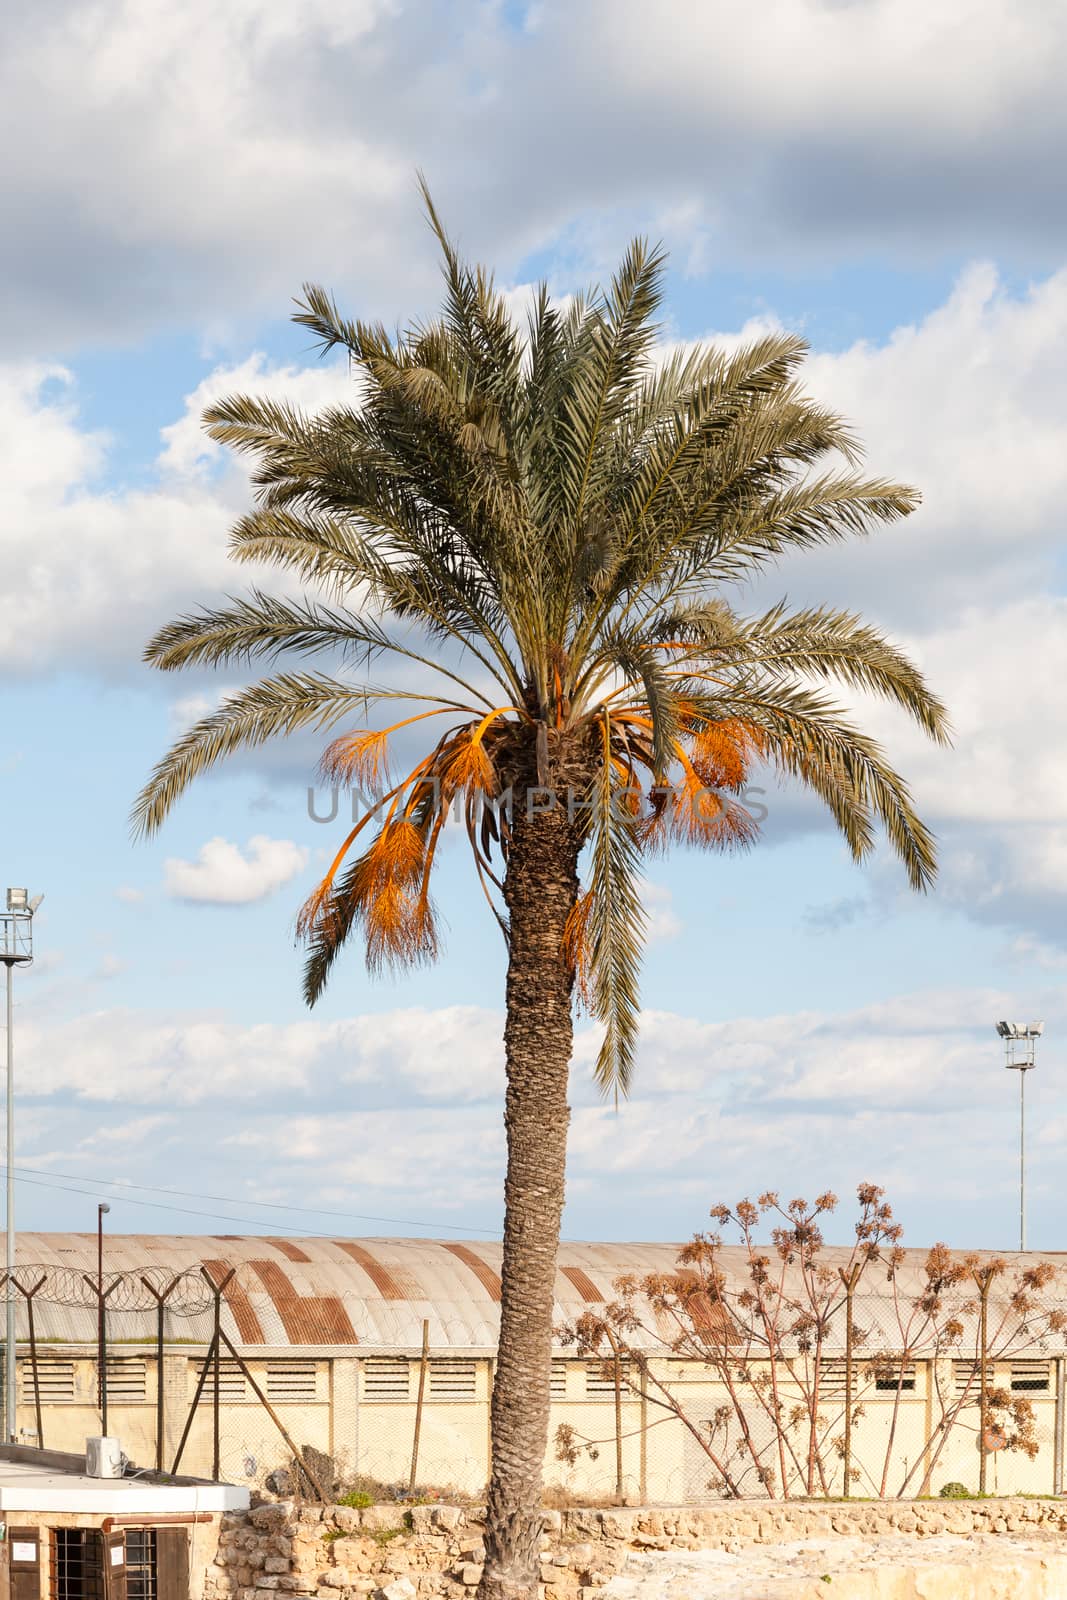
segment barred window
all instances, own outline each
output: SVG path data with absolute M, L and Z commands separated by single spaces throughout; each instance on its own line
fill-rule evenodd
M 477 1379 L 476 1362 L 472 1360 L 443 1358 L 432 1360 L 429 1365 L 429 1396 L 436 1399 L 471 1400 L 477 1398 Z
M 291 1403 L 314 1402 L 317 1398 L 317 1371 L 315 1362 L 286 1361 L 268 1364 L 266 1374 L 266 1395 L 272 1401 Z
M 565 1398 L 567 1386 L 567 1361 L 562 1359 L 553 1359 L 551 1364 L 550 1393 L 552 1398 Z
M 410 1368 L 407 1358 L 365 1358 L 362 1363 L 364 1397 L 369 1400 L 408 1400 L 410 1387 Z

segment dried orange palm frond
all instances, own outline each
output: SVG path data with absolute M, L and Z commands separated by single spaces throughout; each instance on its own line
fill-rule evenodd
M 367 904 L 379 894 L 388 883 L 395 883 L 406 889 L 421 877 L 425 854 L 425 837 L 422 831 L 404 815 L 388 817 L 354 870 L 352 880 L 352 893 L 357 900 Z
M 593 902 L 591 890 L 580 894 L 566 921 L 563 939 L 563 956 L 568 968 L 572 972 L 579 1001 L 587 1011 L 591 1009 L 589 930 L 589 920 Z
M 465 730 L 443 748 L 437 765 L 442 787 L 442 800 L 446 805 L 459 791 L 472 790 L 491 797 L 496 791 L 496 777 L 492 762 L 480 740 L 476 740 L 469 731 Z
M 319 764 L 319 771 L 324 781 L 338 784 L 375 786 L 386 774 L 388 730 L 368 730 L 358 733 L 345 735 L 331 742 L 324 752 Z
M 433 960 L 438 952 L 435 921 L 428 896 L 422 890 L 413 893 L 393 879 L 385 882 L 365 907 L 364 915 L 367 967 L 373 973 L 388 967 L 409 967 L 420 962 Z
M 704 725 L 693 737 L 690 752 L 690 759 L 693 767 L 707 786 L 716 788 L 739 789 L 743 787 L 751 765 L 763 755 L 764 745 L 760 730 L 750 723 L 737 719 L 727 719 L 721 722 Z

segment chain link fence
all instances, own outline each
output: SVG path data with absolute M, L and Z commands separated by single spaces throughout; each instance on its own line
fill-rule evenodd
M 885 1295 L 852 1300 L 850 1341 L 846 1312 L 835 1308 L 816 1331 L 784 1335 L 772 1349 L 731 1334 L 678 1351 L 665 1342 L 598 1353 L 562 1348 L 553 1359 L 546 1495 L 561 1502 L 701 1503 L 718 1498 L 917 1496 L 959 1485 L 966 1492 L 1052 1494 L 1062 1490 L 1066 1313 L 1050 1302 L 1023 1310 L 988 1296 L 971 1315 L 896 1341 Z M 240 1340 L 240 1282 L 204 1274 L 115 1274 L 104 1286 L 104 1363 L 94 1336 L 101 1295 L 86 1275 L 20 1267 L 17 1434 L 25 1442 L 81 1452 L 88 1434 L 111 1431 L 135 1463 L 320 1498 L 478 1500 L 489 1473 L 492 1352 L 465 1347 L 464 1321 L 437 1310 L 433 1342 L 427 1320 L 421 1349 L 312 1344 L 257 1348 Z M 309 1301 L 277 1302 L 291 1336 Z M 328 1312 L 337 1322 L 358 1310 L 354 1301 Z

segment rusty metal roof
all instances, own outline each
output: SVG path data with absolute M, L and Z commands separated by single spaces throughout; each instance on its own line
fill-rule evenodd
M 123 1290 L 107 1302 L 110 1340 L 154 1340 L 157 1314 L 151 1288 L 162 1294 L 175 1276 L 183 1278 L 165 1311 L 165 1337 L 206 1343 L 212 1335 L 211 1284 L 222 1288 L 222 1328 L 239 1348 L 419 1350 L 425 1318 L 432 1348 L 490 1352 L 495 1347 L 499 1322 L 501 1247 L 499 1243 L 382 1239 L 346 1239 L 107 1234 L 105 1241 L 105 1285 L 121 1273 Z M 95 1345 L 96 1234 L 23 1233 L 18 1236 L 18 1279 L 30 1288 L 37 1268 L 50 1279 L 35 1301 L 35 1329 L 41 1342 Z M 556 1322 L 573 1321 L 594 1302 L 613 1299 L 613 1282 L 620 1274 L 670 1270 L 677 1246 L 574 1244 L 562 1246 L 556 1284 Z M 20 1337 L 25 1336 L 25 1306 L 19 1298 Z
M 491 1353 L 498 1341 L 501 1243 L 362 1238 L 346 1239 L 111 1234 L 105 1238 L 105 1286 L 120 1274 L 122 1283 L 107 1305 L 110 1341 L 154 1341 L 157 1326 L 156 1297 L 179 1279 L 165 1309 L 165 1338 L 206 1344 L 211 1339 L 213 1284 L 222 1287 L 222 1327 L 236 1347 L 245 1350 L 419 1351 L 424 1319 L 428 1322 L 430 1349 Z M 22 1233 L 18 1238 L 18 1282 L 29 1289 L 42 1273 L 48 1281 L 34 1301 L 36 1335 L 45 1344 L 96 1346 L 96 1234 Z M 556 1279 L 555 1322 L 558 1327 L 615 1298 L 614 1282 L 619 1276 L 672 1272 L 679 1246 L 667 1243 L 563 1243 L 560 1248 Z M 918 1293 L 926 1251 L 908 1251 L 897 1277 L 898 1293 Z M 864 1275 L 861 1293 L 871 1298 L 890 1296 L 884 1270 L 872 1265 Z M 742 1250 L 726 1248 L 721 1263 L 740 1289 L 744 1265 Z M 826 1267 L 846 1264 L 849 1250 L 829 1247 L 821 1255 Z M 1055 1258 L 1029 1255 L 1008 1257 L 1012 1269 Z M 19 1296 L 19 1338 L 27 1337 L 25 1300 Z

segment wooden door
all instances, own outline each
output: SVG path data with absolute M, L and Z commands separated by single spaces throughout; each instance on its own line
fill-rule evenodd
M 125 1534 L 120 1530 L 109 1532 L 103 1536 L 104 1578 L 104 1600 L 126 1600 L 126 1567 Z
M 156 1600 L 189 1600 L 189 1536 L 185 1527 L 161 1527 L 156 1530 L 156 1573 L 157 1579 Z
M 11 1600 L 41 1600 L 41 1573 L 40 1544 L 42 1530 L 35 1528 L 9 1526 L 7 1533 L 9 1549 L 10 1591 Z

